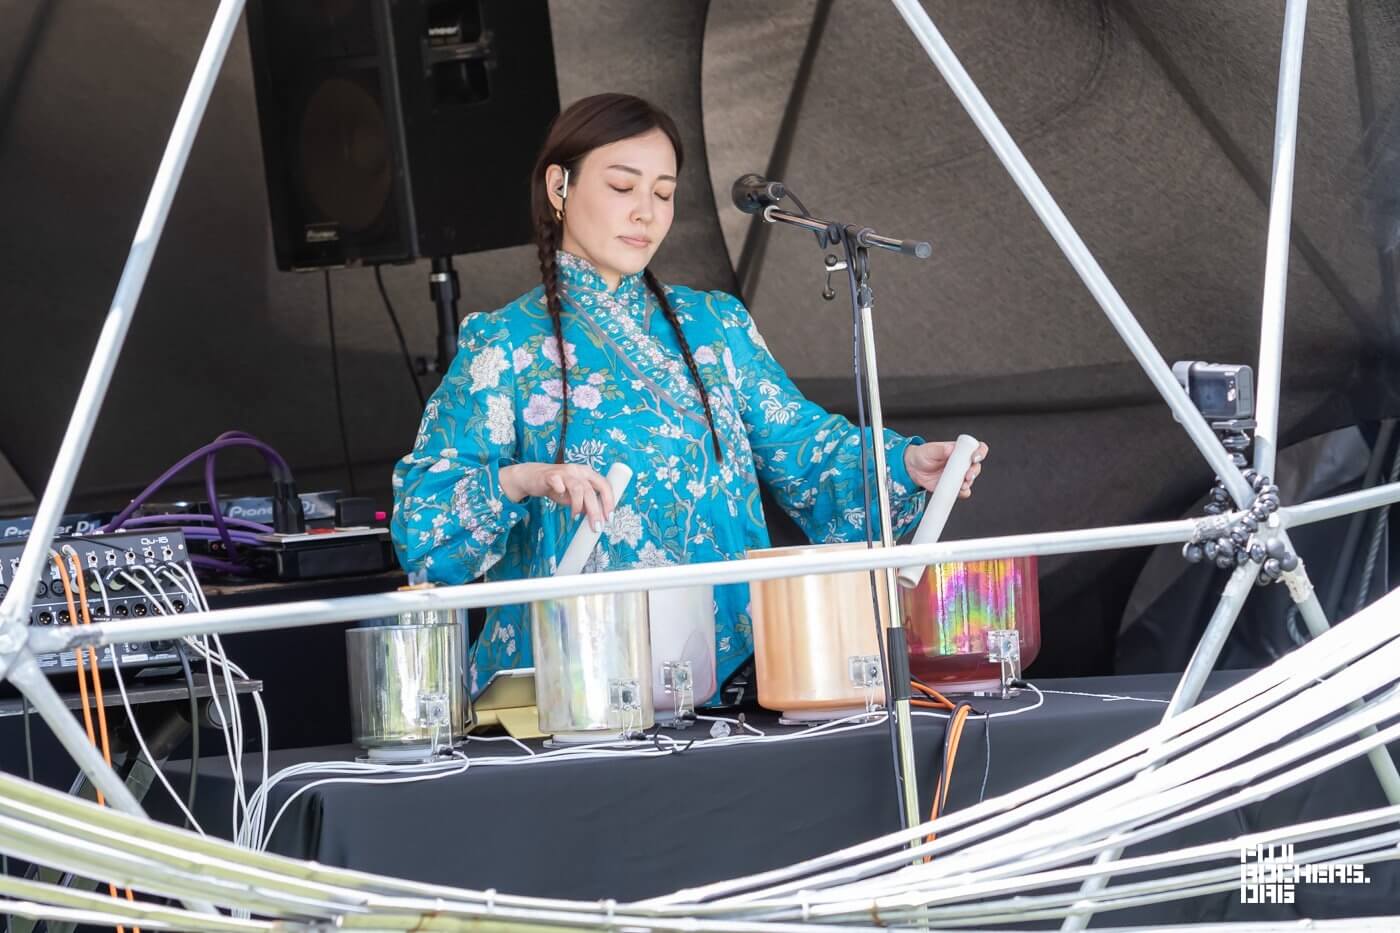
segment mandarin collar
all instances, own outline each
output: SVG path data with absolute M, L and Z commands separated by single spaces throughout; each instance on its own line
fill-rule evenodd
M 570 289 L 583 292 L 599 292 L 621 302 L 630 302 L 644 295 L 643 273 L 635 273 L 622 277 L 616 290 L 609 290 L 606 281 L 593 264 L 584 258 L 560 249 L 555 255 L 561 284 Z

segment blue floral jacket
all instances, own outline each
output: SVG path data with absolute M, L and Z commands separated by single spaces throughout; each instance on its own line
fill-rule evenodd
M 703 406 L 670 326 L 640 275 L 627 276 L 612 292 L 589 262 L 561 251 L 559 262 L 571 404 L 564 460 L 605 471 L 622 460 L 635 471 L 631 486 L 606 527 L 589 567 L 596 570 L 732 559 L 769 543 L 758 491 L 761 480 L 813 542 L 864 540 L 858 428 L 804 398 L 768 350 L 745 307 L 729 294 L 666 286 L 708 392 L 724 460 L 716 458 Z M 393 538 L 401 564 L 439 583 L 549 576 L 577 525 L 567 509 L 541 497 L 515 503 L 500 490 L 499 469 L 518 462 L 554 462 L 560 435 L 562 395 L 560 358 L 541 287 L 497 311 L 470 315 L 461 326 L 458 354 L 426 408 L 413 448 L 394 468 Z M 533 664 L 526 606 L 495 607 L 471 652 L 471 690 L 479 691 L 496 670 Z M 747 585 L 716 588 L 718 674 L 722 682 L 753 652 Z M 897 533 L 911 526 L 922 510 L 924 495 L 905 470 L 903 451 L 913 440 L 888 432 L 885 439 Z

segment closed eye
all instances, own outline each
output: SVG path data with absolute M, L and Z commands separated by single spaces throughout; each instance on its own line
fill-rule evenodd
M 613 190 L 619 193 L 628 193 L 632 191 L 632 188 L 621 188 L 614 186 L 609 185 Z

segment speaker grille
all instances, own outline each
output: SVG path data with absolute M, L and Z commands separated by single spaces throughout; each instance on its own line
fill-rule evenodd
M 356 81 L 346 77 L 332 77 L 318 84 L 307 97 L 299 124 L 297 172 L 307 199 L 307 226 L 336 223 L 345 231 L 358 234 L 380 227 L 390 206 L 393 183 L 393 165 L 387 120 L 377 95 Z

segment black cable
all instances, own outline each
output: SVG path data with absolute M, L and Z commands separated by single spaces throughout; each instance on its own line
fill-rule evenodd
M 944 732 L 942 757 L 943 768 L 936 786 L 935 799 L 936 811 L 940 816 L 944 815 L 947 804 L 948 797 L 951 792 L 951 772 L 954 764 L 951 738 L 954 731 L 953 725 L 959 711 L 965 707 L 968 711 L 969 715 L 977 713 L 971 704 L 966 702 L 959 702 L 949 716 L 948 725 Z
M 984 775 L 978 800 L 979 804 L 984 801 L 990 772 L 991 750 L 990 727 L 991 714 L 989 713 L 984 716 L 984 742 L 985 746 L 986 762 L 984 770 Z
M 795 193 L 788 191 L 785 195 L 791 200 L 792 200 L 799 210 L 802 216 L 811 218 L 811 214 L 800 199 Z
M 187 792 L 186 807 L 190 814 L 194 813 L 200 753 L 200 726 L 197 699 L 191 666 L 184 642 L 181 640 L 176 642 L 176 650 L 180 660 L 189 696 L 191 720 L 191 753 L 189 783 Z M 186 829 L 193 828 L 187 815 L 185 821 Z
M 34 780 L 34 772 L 31 731 L 30 724 L 30 711 L 27 697 L 21 694 L 22 712 L 27 770 L 27 777 L 31 784 Z M 0 856 L 0 873 L 7 877 L 10 875 L 8 856 Z M 7 915 L 5 929 L 8 933 L 12 930 L 12 918 Z
M 381 267 L 378 263 L 374 267 L 374 276 L 387 313 L 393 326 L 400 349 L 417 397 L 420 409 L 424 408 L 426 403 L 425 397 L 397 315 L 391 302 L 382 278 Z
M 952 763 L 950 759 L 951 743 L 950 739 L 953 732 L 954 721 L 959 708 L 964 704 L 959 703 L 949 715 L 943 738 L 940 758 L 941 764 L 941 770 L 936 781 L 933 808 L 940 817 L 944 815 L 947 797 L 950 791 Z
M 30 721 L 31 713 L 27 697 L 21 695 L 22 711 L 27 770 L 28 780 L 32 783 L 35 779 L 35 774 Z
M 864 526 L 867 548 L 873 548 L 873 516 L 870 492 L 870 473 L 867 454 L 867 432 L 866 411 L 863 387 L 863 367 L 861 353 L 861 325 L 858 290 L 854 268 L 855 257 L 848 238 L 843 238 L 846 254 L 848 278 L 852 301 L 853 329 L 853 372 L 856 392 L 863 502 L 865 519 Z M 904 802 L 905 781 L 909 778 L 903 773 L 897 724 L 893 701 L 893 684 L 889 683 L 888 674 L 892 669 L 885 642 L 885 629 L 882 624 L 879 600 L 877 571 L 871 571 L 869 575 L 877 646 L 881 669 L 885 673 L 884 696 L 896 793 L 896 805 L 899 812 L 901 829 L 910 829 Z M 890 599 L 897 598 L 897 594 L 891 593 Z
M 331 286 L 329 270 L 323 270 L 327 312 L 335 402 L 342 448 L 351 495 L 357 495 L 356 485 L 350 452 L 341 388 Z

